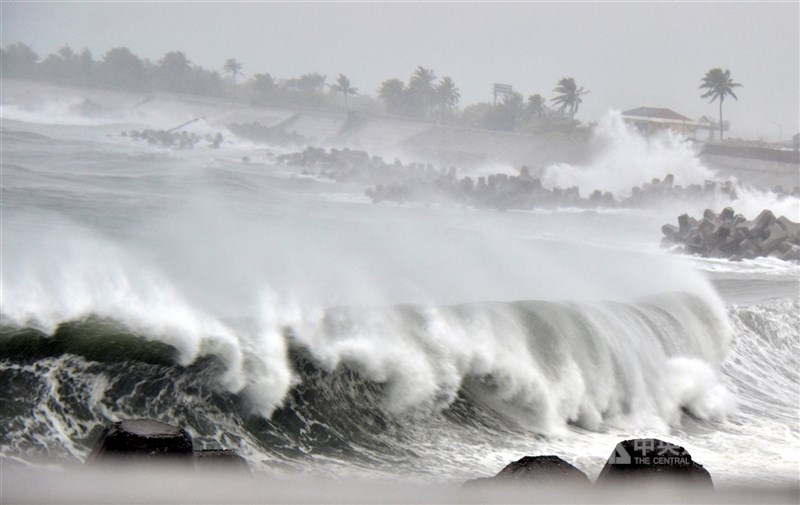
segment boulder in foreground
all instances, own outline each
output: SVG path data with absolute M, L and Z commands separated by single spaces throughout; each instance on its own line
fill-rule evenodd
M 504 484 L 553 485 L 588 486 L 592 483 L 584 473 L 569 463 L 556 456 L 550 455 L 546 456 L 527 456 L 509 464 L 493 477 L 476 479 L 468 481 L 464 485 Z
M 117 460 L 136 461 L 151 458 L 167 459 L 173 461 L 192 465 L 194 461 L 193 454 L 193 445 L 191 437 L 184 429 L 156 421 L 146 419 L 118 421 L 106 428 L 87 462 L 94 463 L 111 459 Z
M 671 443 L 656 439 L 630 439 L 619 443 L 605 465 L 597 479 L 596 484 L 601 485 L 638 484 L 650 482 L 665 482 L 669 481 L 713 489 L 713 483 L 709 472 L 701 465 L 693 460 L 688 451 L 682 447 Z

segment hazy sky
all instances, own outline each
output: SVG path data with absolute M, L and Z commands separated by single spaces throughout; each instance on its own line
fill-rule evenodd
M 732 121 L 733 136 L 776 139 L 781 129 L 784 141 L 800 129 L 800 2 L 579 3 L 575 2 L 529 3 L 474 3 L 450 2 L 428 3 L 284 2 L 279 3 L 185 2 L 67 2 L 39 3 L 2 1 L 2 46 L 17 42 L 29 43 L 41 56 L 67 44 L 77 50 L 87 47 L 99 58 L 111 47 L 126 46 L 138 55 L 156 61 L 168 50 L 183 50 L 194 63 L 219 70 L 227 57 L 236 57 L 243 63 L 245 75 L 262 72 L 285 78 L 316 71 L 327 75 L 329 83 L 342 72 L 363 92 L 374 94 L 382 81 L 395 76 L 406 80 L 417 65 L 433 68 L 438 76 L 451 76 L 462 92 L 462 105 L 491 99 L 492 82 L 508 83 L 526 96 L 537 92 L 550 99 L 559 77 L 570 76 L 590 90 L 577 116 L 582 121 L 596 120 L 609 108 L 624 110 L 644 105 L 666 107 L 693 118 L 718 114 L 717 105 L 700 99 L 698 87 L 703 74 L 712 67 L 729 68 L 734 79 L 745 86 L 738 90 L 739 101 L 725 101 L 724 115 Z

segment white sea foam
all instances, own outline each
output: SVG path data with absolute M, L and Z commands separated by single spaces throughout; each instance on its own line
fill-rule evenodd
M 623 121 L 620 112 L 612 110 L 605 114 L 596 128 L 591 143 L 596 153 L 586 165 L 555 164 L 549 167 L 543 173 L 542 181 L 546 188 L 578 186 L 584 196 L 595 190 L 609 191 L 618 197 L 627 197 L 634 186 L 639 186 L 656 178 L 662 179 L 668 174 L 674 174 L 676 184 L 687 186 L 691 184 L 701 184 L 706 180 L 715 178 L 715 172 L 702 164 L 693 146 L 684 137 L 667 132 L 661 135 L 644 137 Z
M 723 305 L 707 278 L 689 262 L 640 246 L 652 242 L 653 216 L 633 212 L 458 213 L 452 208 L 344 205 L 335 198 L 315 198 L 289 183 L 224 159 L 175 178 L 171 158 L 159 158 L 133 199 L 118 199 L 118 185 L 105 187 L 97 180 L 31 188 L 13 179 L 4 179 L 4 190 L 14 197 L 3 216 L 2 314 L 7 321 L 53 331 L 60 323 L 93 315 L 115 319 L 146 336 L 177 347 L 183 364 L 206 354 L 218 355 L 226 368 L 222 381 L 230 392 L 245 394 L 256 412 L 267 417 L 283 403 L 295 380 L 287 355 L 291 345 L 302 345 L 324 369 L 351 368 L 386 391 L 382 406 L 391 416 L 431 416 L 466 394 L 523 427 L 523 433 L 547 434 L 546 443 L 576 457 L 579 444 L 642 433 L 655 434 L 684 429 L 684 411 L 714 427 L 741 424 L 758 398 L 749 394 L 736 411 L 741 385 L 731 392 L 731 377 L 739 373 L 736 365 L 719 374 L 733 334 Z M 614 118 L 608 120 L 607 151 L 590 167 L 573 167 L 551 172 L 550 184 L 613 184 L 622 189 L 671 172 L 682 185 L 707 177 L 688 146 L 675 139 L 639 139 Z M 520 435 L 510 442 L 489 436 L 451 457 L 468 466 L 474 445 L 485 451 L 487 465 L 524 449 L 541 450 L 540 440 Z M 436 458 L 465 441 L 431 430 L 419 448 L 441 450 Z M 755 356 L 737 351 L 736 358 L 752 364 L 743 376 L 757 378 L 757 367 L 776 358 L 771 351 Z M 784 472 L 797 456 L 787 450 L 766 459 Z M 764 440 L 775 440 L 782 424 L 764 422 Z M 85 432 L 63 425 L 52 430 L 71 439 Z M 748 315 L 735 320 L 736 337 L 746 332 Z M 616 164 L 634 168 L 617 180 Z M 612 248 L 596 246 L 600 240 L 628 245 Z M 109 410 L 102 414 L 111 419 L 124 412 Z M 249 324 L 237 324 L 232 316 L 248 318 Z M 753 440 L 743 432 L 740 447 Z M 625 161 L 626 148 L 637 163 Z M 36 162 L 20 163 L 36 171 Z M 791 406 L 781 414 L 791 418 Z

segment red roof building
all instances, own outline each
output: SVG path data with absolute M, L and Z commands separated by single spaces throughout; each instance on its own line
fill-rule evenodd
M 698 122 L 666 108 L 644 107 L 640 107 L 622 113 L 622 117 L 625 122 L 633 125 L 643 134 L 648 135 L 662 131 L 669 130 L 690 137 L 695 137 L 698 128 L 706 129 L 710 126 L 706 123 Z

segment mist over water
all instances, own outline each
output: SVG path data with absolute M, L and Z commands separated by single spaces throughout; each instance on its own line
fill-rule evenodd
M 656 179 L 662 180 L 667 174 L 672 174 L 676 185 L 686 187 L 693 184 L 702 185 L 707 181 L 733 180 L 737 199 L 731 201 L 729 195 L 720 193 L 712 194 L 710 199 L 700 199 L 695 201 L 661 202 L 662 206 L 677 214 L 687 212 L 691 215 L 701 214 L 704 208 L 712 208 L 717 212 L 729 205 L 749 219 L 754 219 L 763 209 L 771 209 L 777 216 L 784 215 L 793 220 L 800 220 L 800 199 L 793 196 L 780 196 L 775 193 L 756 189 L 744 182 L 724 176 L 706 165 L 698 155 L 698 146 L 684 137 L 667 130 L 662 133 L 646 137 L 635 132 L 633 127 L 624 122 L 619 111 L 610 110 L 603 117 L 594 132 L 590 141 L 595 154 L 586 165 L 573 165 L 560 163 L 549 166 L 543 172 L 542 182 L 547 187 L 578 187 L 584 196 L 595 190 L 608 191 L 621 198 L 630 196 L 632 188 L 639 187 Z
M 322 215 L 313 207 L 292 208 L 294 216 L 280 216 L 266 222 L 231 202 L 208 204 L 215 194 L 202 189 L 204 208 L 176 209 L 168 218 L 141 223 L 134 234 L 117 238 L 57 216 L 5 213 L 4 264 L 9 265 L 1 287 L 8 296 L 2 314 L 17 325 L 38 327 L 50 334 L 62 323 L 94 315 L 119 321 L 179 349 L 182 363 L 189 363 L 210 348 L 224 356 L 231 369 L 227 381 L 235 393 L 249 383 L 249 394 L 267 414 L 281 402 L 290 385 L 285 338 L 280 329 L 288 325 L 297 329 L 296 338 L 333 369 L 340 360 L 354 362 L 378 382 L 415 378 L 420 384 L 403 384 L 398 390 L 413 391 L 418 398 L 388 400 L 403 410 L 458 391 L 465 376 L 500 372 L 505 366 L 491 364 L 497 351 L 526 340 L 524 315 L 509 310 L 498 319 L 507 321 L 503 330 L 493 329 L 494 309 L 474 307 L 475 326 L 462 321 L 462 314 L 447 322 L 436 307 L 458 303 L 507 302 L 517 300 L 636 301 L 664 292 L 689 292 L 710 300 L 711 306 L 719 305 L 707 281 L 680 261 L 660 253 L 628 252 L 553 241 L 500 229 L 504 216 L 495 215 L 465 223 L 455 214 L 441 216 L 424 208 L 409 216 L 399 208 L 377 221 L 356 219 L 362 209 Z M 355 312 L 379 311 L 340 333 L 325 328 L 327 309 L 352 306 Z M 415 304 L 426 322 L 422 325 L 388 308 L 400 304 Z M 248 317 L 256 330 L 243 331 L 226 320 Z M 257 356 L 258 368 L 244 371 L 245 354 Z M 646 281 L 628 274 L 632 268 L 654 272 Z M 431 355 L 433 342 L 450 350 Z M 521 334 L 510 341 L 505 340 L 515 326 Z M 410 365 L 418 373 L 407 374 Z
M 563 187 L 578 186 L 585 195 L 594 190 L 609 191 L 618 196 L 629 196 L 632 188 L 656 178 L 661 179 L 668 174 L 674 174 L 676 184 L 682 185 L 699 184 L 715 178 L 715 172 L 703 165 L 691 143 L 684 137 L 667 130 L 662 134 L 644 137 L 634 132 L 632 127 L 624 122 L 619 111 L 610 110 L 602 118 L 591 139 L 595 152 L 590 163 L 585 166 L 576 166 L 557 164 L 548 167 L 544 174 L 543 183 L 552 187 L 557 186 Z
M 767 274 L 757 261 L 734 264 L 688 260 L 659 249 L 660 226 L 682 214 L 730 205 L 751 219 L 765 207 L 796 220 L 800 202 L 738 186 L 736 201 L 667 202 L 653 209 L 497 212 L 452 205 L 373 205 L 363 200 L 363 187 L 298 176 L 293 167 L 274 165 L 268 155 L 285 149 L 258 147 L 231 136 L 219 112 L 192 126 L 202 133 L 224 131 L 227 141 L 222 150 L 172 151 L 120 139 L 119 130 L 187 121 L 183 107 L 159 104 L 158 116 L 110 112 L 82 123 L 69 100 L 34 107 L 3 103 L 2 324 L 9 332 L 38 330 L 73 351 L 44 356 L 36 363 L 0 360 L 1 370 L 35 415 L 23 421 L 4 413 L 3 454 L 26 461 L 26 452 L 59 454 L 65 461 L 79 460 L 88 453 L 92 430 L 111 419 L 148 415 L 188 427 L 200 443 L 235 447 L 260 469 L 287 468 L 357 475 L 401 475 L 448 480 L 492 474 L 524 453 L 557 452 L 595 476 L 617 439 L 644 434 L 675 437 L 724 482 L 746 475 L 766 481 L 796 482 L 798 434 L 795 399 L 800 391 L 793 355 L 798 329 L 796 299 L 753 287 L 768 274 L 786 284 L 789 294 L 797 282 L 797 266 L 788 265 Z M 625 197 L 632 187 L 674 173 L 676 185 L 700 184 L 720 176 L 700 162 L 692 146 L 677 137 L 641 138 L 612 111 L 603 119 L 592 142 L 593 156 L 586 165 L 553 164 L 542 171 L 545 187 L 578 185 L 583 196 L 598 188 Z M 79 334 L 94 334 L 109 321 L 114 334 L 91 342 L 99 347 L 138 338 L 174 347 L 176 355 L 145 361 L 138 343 L 107 362 L 80 350 L 83 342 L 64 329 L 77 322 Z M 786 452 L 760 451 L 766 443 L 787 446 Z M 731 303 L 743 292 L 749 292 L 752 303 Z M 44 442 L 31 442 L 25 433 L 33 430 Z M 130 388 L 124 376 L 134 376 L 138 386 Z

